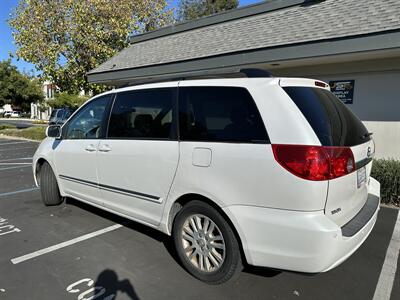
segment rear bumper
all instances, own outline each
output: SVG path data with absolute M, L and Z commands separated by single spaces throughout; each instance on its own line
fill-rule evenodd
M 379 183 L 371 177 L 368 202 L 370 205 L 364 207 L 368 215 L 361 212 L 351 221 L 342 228 L 326 217 L 323 211 L 309 212 L 304 212 L 245 206 L 231 206 L 223 208 L 234 224 L 241 238 L 244 252 L 248 263 L 252 265 L 310 273 L 325 272 L 335 267 L 344 261 L 358 249 L 368 236 L 374 227 L 379 209 L 379 200 L 380 196 Z

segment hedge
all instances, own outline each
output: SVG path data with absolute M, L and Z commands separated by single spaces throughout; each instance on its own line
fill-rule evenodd
M 381 202 L 387 204 L 396 205 L 394 206 L 400 207 L 400 161 L 392 159 L 379 159 L 375 160 L 374 159 L 371 175 L 373 177 L 379 181 L 381 185 Z
M 9 129 L 11 128 L 0 129 L 0 135 L 3 135 L 13 137 L 18 137 L 30 139 L 39 141 L 45 138 L 45 133 L 46 127 L 42 126 L 39 126 L 35 127 L 31 127 L 23 129 Z
M 16 127 L 17 126 L 6 124 L 0 124 L 0 130 L 9 129 L 15 129 Z

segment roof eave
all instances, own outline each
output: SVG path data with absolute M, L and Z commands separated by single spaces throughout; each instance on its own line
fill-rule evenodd
M 260 49 L 242 52 L 230 53 L 222 55 L 163 64 L 134 68 L 114 70 L 99 72 L 92 71 L 88 73 L 88 82 L 95 83 L 111 84 L 133 82 L 154 79 L 164 80 L 169 78 L 173 78 L 189 76 L 195 76 L 201 74 L 211 74 L 216 71 L 227 70 L 227 71 L 239 68 L 246 67 L 262 63 L 274 63 L 274 62 L 334 55 L 355 53 L 400 48 L 400 30 L 394 30 L 364 35 L 311 42 Z

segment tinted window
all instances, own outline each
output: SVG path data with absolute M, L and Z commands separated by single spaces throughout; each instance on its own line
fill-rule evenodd
M 57 114 L 57 112 L 60 110 L 53 110 L 50 116 L 50 118 L 54 118 Z
M 66 138 L 71 139 L 95 139 L 100 138 L 102 134 L 101 129 L 102 123 L 106 114 L 106 109 L 109 103 L 111 96 L 105 96 L 93 100 L 80 109 L 77 113 L 68 123 Z
M 264 125 L 255 104 L 248 91 L 244 88 L 228 87 L 184 87 L 179 89 L 180 101 L 180 134 L 181 140 L 199 141 L 244 142 L 248 143 L 257 142 L 268 142 L 268 137 Z
M 59 110 L 57 114 L 57 118 L 62 118 L 64 113 L 64 110 L 60 109 L 62 110 Z
M 364 143 L 370 139 L 367 130 L 361 121 L 335 96 L 329 91 L 323 89 L 306 87 L 285 87 L 284 89 L 304 115 L 315 132 L 323 146 L 354 146 Z
M 72 112 L 72 110 L 68 110 L 70 109 L 66 110 L 64 115 L 63 118 L 63 119 L 67 119 L 71 116 Z
M 124 139 L 131 138 L 139 138 L 167 139 L 173 137 L 173 115 L 172 110 L 174 98 L 174 89 L 154 89 L 152 90 L 144 90 L 121 93 L 117 95 L 112 111 L 108 131 L 108 138 L 115 138 Z

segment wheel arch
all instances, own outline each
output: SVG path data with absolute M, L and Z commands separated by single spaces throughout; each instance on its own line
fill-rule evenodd
M 194 193 L 189 193 L 179 196 L 172 204 L 168 216 L 167 229 L 169 235 L 172 231 L 172 227 L 175 220 L 177 214 L 183 207 L 183 206 L 192 201 L 195 200 L 201 201 L 208 204 L 220 213 L 221 215 L 229 225 L 234 233 L 238 241 L 242 259 L 243 262 L 247 262 L 246 256 L 244 250 L 242 238 L 239 232 L 234 223 L 228 215 L 216 202 L 209 198 L 200 194 Z
M 35 182 L 38 187 L 40 186 L 40 178 L 39 174 L 44 163 L 46 162 L 49 164 L 53 171 L 56 178 L 56 179 L 60 193 L 62 196 L 66 196 L 64 192 L 63 186 L 62 186 L 58 176 L 57 175 L 56 171 L 54 166 L 49 159 L 46 159 L 46 157 L 41 157 L 36 160 L 34 175 L 34 178 Z
M 40 178 L 39 174 L 42 167 L 44 163 L 45 162 L 49 163 L 48 162 L 46 159 L 41 157 L 36 162 L 34 175 L 37 186 L 40 186 Z

